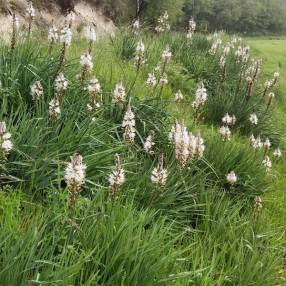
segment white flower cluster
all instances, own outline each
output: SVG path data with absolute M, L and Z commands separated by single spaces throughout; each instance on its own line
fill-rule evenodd
M 259 149 L 263 147 L 263 143 L 260 136 L 259 135 L 255 138 L 256 137 L 252 134 L 250 137 L 250 142 L 253 148 L 255 149 Z
M 93 111 L 98 108 L 99 108 L 101 104 L 98 98 L 98 95 L 102 92 L 100 83 L 98 79 L 96 78 L 94 78 L 90 80 L 88 86 L 87 85 L 87 90 L 90 96 L 90 101 L 87 106 L 88 111 Z
M 160 187 L 166 186 L 165 185 L 167 180 L 168 174 L 167 169 L 164 168 L 164 155 L 162 154 L 161 153 L 157 167 L 154 168 L 151 175 L 151 179 L 152 183 Z
M 252 125 L 257 125 L 258 123 L 258 118 L 256 114 L 255 113 L 251 113 L 253 114 L 250 114 L 249 120 Z
M 60 32 L 59 41 L 65 45 L 68 46 L 70 46 L 72 41 L 72 31 L 69 26 L 65 26 Z
M 52 25 L 49 30 L 48 35 L 48 40 L 49 42 L 53 42 L 53 43 L 58 41 L 59 37 L 58 30 L 56 26 Z
M 231 137 L 231 131 L 229 127 L 227 126 L 222 126 L 221 128 L 220 126 L 219 132 L 221 136 L 223 141 L 229 141 Z
M 170 47 L 167 45 L 165 49 L 162 53 L 162 59 L 165 64 L 166 62 L 167 64 L 168 60 L 169 62 L 172 56 L 172 52 L 170 51 Z
M 196 136 L 189 132 L 187 128 L 184 124 L 177 123 L 173 125 L 169 136 L 170 141 L 174 144 L 175 150 L 176 158 L 182 167 L 184 167 L 190 163 L 193 159 L 197 159 L 202 158 L 205 150 L 204 140 L 200 135 Z
M 154 151 L 152 150 L 155 144 L 154 139 L 154 131 L 151 131 L 147 138 L 146 137 L 146 141 L 144 143 L 144 149 L 147 154 L 152 154 L 150 155 L 154 154 Z
M 65 180 L 67 184 L 70 194 L 70 202 L 72 206 L 75 206 L 76 201 L 77 197 L 81 190 L 81 189 L 85 182 L 86 174 L 86 166 L 83 162 L 83 158 L 80 154 L 76 153 L 71 159 L 71 162 L 68 163 L 66 168 L 65 171 Z
M 282 153 L 279 147 L 278 147 L 274 150 L 273 154 L 276 160 L 280 160 L 282 156 Z
M 82 55 L 81 54 L 80 60 L 80 64 L 85 71 L 91 71 L 93 68 L 93 64 L 91 55 L 87 52 Z
M 262 64 L 262 60 L 253 60 L 252 64 L 249 66 L 245 73 L 246 79 L 249 78 L 251 79 L 252 82 L 256 82 L 255 81 L 260 73 Z M 251 81 L 250 80 L 246 80 L 249 81 Z
M 159 81 L 159 82 L 162 87 L 168 84 L 168 78 L 166 73 L 164 73 L 161 77 Z
M 178 103 L 182 102 L 184 99 L 184 97 L 181 91 L 182 90 L 178 90 L 176 94 L 175 95 L 175 102 Z
M 220 47 L 222 43 L 222 40 L 219 38 L 217 38 L 212 44 L 212 45 L 209 51 L 209 54 L 214 55 L 216 54 Z
M 155 87 L 157 83 L 157 79 L 154 73 L 153 71 L 153 73 L 149 73 L 148 76 L 147 80 L 146 82 L 147 86 L 151 87 Z
M 31 91 L 32 99 L 35 100 L 39 99 L 43 94 L 43 88 L 40 81 L 36 81 L 31 87 Z
M 241 63 L 239 62 L 246 63 L 247 63 L 249 59 L 250 54 L 249 53 L 250 49 L 249 46 L 244 47 L 240 46 L 239 46 L 235 52 L 236 59 L 236 63 Z
M 65 77 L 63 73 L 58 73 L 60 74 L 56 77 L 55 82 L 55 89 L 58 94 L 60 94 L 64 92 L 67 88 L 68 86 L 68 82 Z
M 169 16 L 166 10 L 164 13 L 164 14 L 159 17 L 157 21 L 157 26 L 155 27 L 155 31 L 159 33 L 165 32 L 170 30 L 170 26 L 168 22 Z
M 206 103 L 208 96 L 207 91 L 203 83 L 201 83 L 198 87 L 196 91 L 195 100 L 192 104 L 192 107 L 196 110 L 197 110 Z
M 262 198 L 260 196 L 256 196 L 254 200 L 254 207 L 255 211 L 259 211 L 261 210 L 263 206 L 262 202 Z
M 116 104 L 125 102 L 126 98 L 126 91 L 122 81 L 120 81 L 116 84 L 115 89 L 113 93 L 112 103 L 114 103 Z
M 83 31 L 83 34 L 85 38 L 88 42 L 92 43 L 96 42 L 97 38 L 96 32 L 94 27 L 91 25 L 89 25 L 85 27 Z
M 139 19 L 137 19 L 133 22 L 132 27 L 132 28 L 135 34 L 139 34 L 138 33 L 140 29 L 140 23 Z
M 50 118 L 52 121 L 56 120 L 60 117 L 61 113 L 60 104 L 59 99 L 56 97 L 52 99 L 49 104 L 49 114 Z
M 35 9 L 34 9 L 32 1 L 30 1 L 27 8 L 26 9 L 26 16 L 30 18 L 30 19 L 34 19 L 35 17 Z
M 133 112 L 132 111 L 131 106 L 132 105 L 128 104 L 127 110 L 124 116 L 122 124 L 122 128 L 124 129 L 123 137 L 125 142 L 130 144 L 134 143 L 135 135 L 135 116 Z
M 112 193 L 113 201 L 115 198 L 116 194 L 121 186 L 124 184 L 125 180 L 125 172 L 123 168 L 121 167 L 121 163 L 120 158 L 118 154 L 116 154 L 114 159 L 115 163 L 115 165 L 110 175 L 108 180 L 109 182 L 109 186 Z
M 187 35 L 186 34 L 187 39 L 191 40 L 195 32 L 196 28 L 196 23 L 192 17 L 189 21 L 189 26 L 188 30 Z
M 4 121 L 0 121 L 0 150 L 3 155 L 6 156 L 9 154 L 13 147 L 13 144 L 11 140 L 11 133 L 7 132 L 6 128 L 6 124 Z
M 231 171 L 228 175 L 227 173 L 226 179 L 229 185 L 232 187 L 237 183 L 238 179 L 234 171 Z
M 141 40 L 137 43 L 136 50 L 135 60 L 136 64 L 137 68 L 138 68 L 145 63 L 144 52 L 145 54 L 145 46 L 142 40 Z
M 262 162 L 263 165 L 267 174 L 268 173 L 271 171 L 272 167 L 272 162 L 269 156 L 266 155 L 263 161 Z
M 227 126 L 234 126 L 236 123 L 236 116 L 234 115 L 230 116 L 227 112 L 226 114 L 222 119 L 222 123 Z

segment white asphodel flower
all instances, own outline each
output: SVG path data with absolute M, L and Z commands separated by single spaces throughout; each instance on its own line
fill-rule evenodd
M 167 74 L 164 73 L 161 77 L 159 81 L 160 85 L 163 86 L 167 85 L 168 83 L 168 79 Z
M 32 99 L 35 100 L 39 99 L 43 94 L 43 88 L 40 81 L 36 81 L 31 87 L 31 91 Z
M 26 16 L 32 19 L 36 18 L 35 17 L 35 9 L 34 9 L 32 1 L 30 1 L 27 8 L 26 9 Z
M 204 140 L 200 135 L 196 136 L 189 132 L 186 126 L 177 122 L 176 124 L 172 126 L 171 133 L 170 131 L 169 136 L 170 141 L 174 144 L 175 148 L 175 152 L 176 158 L 180 165 L 183 167 L 187 166 L 193 159 L 198 159 L 202 158 L 205 150 Z
M 272 166 L 272 162 L 269 156 L 265 156 L 264 161 L 263 159 L 262 163 L 265 169 L 266 173 L 269 173 L 271 170 Z
M 251 144 L 254 149 L 259 149 L 263 147 L 263 141 L 262 143 L 261 139 L 259 135 L 256 139 L 253 134 L 250 139 Z
M 68 86 L 68 82 L 65 77 L 63 73 L 59 73 L 59 74 L 55 80 L 55 86 L 56 92 L 60 93 L 66 90 Z
M 223 141 L 229 141 L 231 137 L 231 132 L 229 127 L 227 126 L 222 126 L 221 128 L 220 126 L 219 132 L 221 136 Z
M 118 154 L 116 154 L 114 158 L 115 164 L 114 168 L 113 168 L 112 172 L 109 177 L 108 182 L 109 180 L 109 187 L 112 193 L 112 197 L 114 201 L 116 195 L 119 190 L 120 187 L 124 184 L 125 180 L 125 172 L 123 168 L 121 167 L 121 163 L 120 158 Z
M 6 124 L 4 121 L 0 121 L 0 150 L 2 154 L 6 157 L 10 152 L 13 148 L 13 144 L 11 140 L 11 133 L 7 132 L 6 128 Z
M 126 98 L 126 91 L 122 81 L 119 81 L 116 85 L 115 89 L 113 93 L 112 103 L 114 103 L 116 104 L 125 102 Z
M 83 31 L 84 36 L 87 41 L 92 43 L 96 42 L 97 38 L 95 28 L 91 25 L 89 25 L 85 27 Z
M 254 207 L 256 211 L 260 211 L 261 210 L 263 206 L 262 202 L 262 198 L 260 196 L 256 196 L 254 200 Z
M 81 190 L 81 189 L 85 182 L 86 176 L 86 166 L 83 162 L 83 157 L 79 154 L 77 153 L 72 157 L 71 162 L 67 163 L 67 166 L 65 170 L 65 180 L 67 184 L 70 194 L 70 202 L 72 206 L 75 206 L 76 201 L 77 197 Z
M 184 97 L 181 91 L 182 90 L 178 90 L 178 91 L 175 95 L 175 102 L 179 103 L 183 101 Z
M 132 25 L 132 27 L 135 33 L 139 33 L 138 32 L 140 29 L 140 23 L 139 19 L 136 19 Z
M 88 53 L 84 53 L 80 58 L 80 64 L 84 70 L 89 71 L 93 69 L 93 64 L 91 55 Z
M 144 52 L 145 54 L 145 46 L 142 40 L 140 40 L 137 44 L 136 50 L 135 61 L 136 61 L 136 65 L 138 68 L 145 63 Z
M 147 138 L 146 137 L 146 141 L 144 143 L 144 149 L 147 154 L 154 154 L 154 151 L 152 150 L 154 145 L 155 145 L 154 138 L 154 131 L 151 131 Z
M 168 174 L 167 169 L 164 168 L 164 156 L 165 155 L 161 154 L 157 167 L 154 168 L 151 175 L 151 179 L 152 183 L 160 187 L 166 186 L 165 185 L 167 180 Z
M 270 142 L 269 138 L 266 138 L 266 139 L 263 144 L 264 147 L 267 152 L 269 150 L 271 146 L 271 142 Z
M 196 91 L 195 101 L 192 104 L 193 108 L 196 110 L 198 109 L 206 103 L 208 96 L 207 91 L 203 83 L 201 83 L 198 87 Z
M 235 115 L 230 116 L 228 113 L 222 118 L 222 122 L 227 126 L 234 126 L 236 122 L 236 118 Z
M 58 29 L 53 25 L 54 26 L 50 27 L 48 34 L 48 41 L 51 42 L 57 42 L 57 41 L 59 38 Z
M 129 104 L 122 123 L 122 127 L 124 130 L 123 137 L 125 142 L 129 143 L 130 144 L 134 143 L 135 135 L 135 116 L 133 112 L 132 113 L 131 105 Z
M 65 27 L 60 31 L 60 35 L 59 39 L 61 43 L 65 44 L 66 46 L 70 46 L 72 41 L 72 30 L 67 26 Z
M 61 116 L 61 112 L 60 105 L 58 98 L 55 97 L 55 98 L 50 101 L 49 106 L 49 113 L 50 119 L 54 121 L 55 120 L 56 120 Z
M 226 179 L 228 183 L 232 186 L 233 186 L 237 183 L 238 179 L 234 171 L 231 171 L 228 175 L 227 173 Z
M 156 86 L 157 82 L 157 81 L 156 77 L 154 73 L 149 73 L 148 76 L 146 83 L 148 86 L 152 87 Z
M 172 51 L 171 53 L 170 48 L 171 47 L 167 46 L 166 47 L 162 54 L 162 58 L 164 62 L 167 62 L 171 59 L 172 55 Z
M 165 32 L 170 30 L 170 26 L 168 22 L 169 16 L 166 10 L 164 13 L 164 14 L 159 17 L 157 22 L 157 26 L 155 27 L 155 31 L 159 33 Z
M 257 125 L 258 123 L 258 118 L 256 114 L 254 113 L 252 113 L 249 118 L 250 123 L 253 125 Z
M 274 150 L 273 154 L 276 160 L 280 160 L 282 156 L 282 153 L 279 147 L 278 147 Z

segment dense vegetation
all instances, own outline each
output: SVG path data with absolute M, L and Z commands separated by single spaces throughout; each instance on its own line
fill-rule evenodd
M 93 2 L 100 6 L 116 20 L 130 21 L 130 18 L 136 16 L 136 4 L 138 1 L 139 7 L 139 15 L 149 23 L 154 24 L 160 14 L 167 10 L 170 16 L 171 21 L 174 26 L 181 29 L 186 27 L 187 22 L 191 17 L 195 18 L 201 31 L 213 31 L 222 29 L 231 32 L 237 32 L 250 34 L 254 33 L 258 34 L 269 33 L 282 33 L 286 28 L 285 18 L 286 16 L 286 2 L 282 0 L 217 0 L 129 0 L 101 0 Z
M 33 32 L 33 22 L 20 34 L 14 22 L 10 45 L 1 41 L 0 68 L 1 89 L 0 102 L 0 186 L 0 285 L 18 286 L 39 285 L 80 285 L 89 286 L 128 285 L 150 286 L 154 285 L 239 286 L 257 285 L 272 286 L 285 284 L 285 242 L 283 226 L 272 219 L 273 213 L 264 200 L 265 194 L 272 191 L 279 176 L 278 170 L 285 167 L 285 134 L 276 118 L 275 104 L 279 90 L 279 75 L 275 69 L 265 76 L 259 59 L 251 59 L 247 46 L 241 39 L 220 33 L 206 35 L 194 34 L 194 26 L 187 35 L 167 31 L 155 34 L 140 29 L 138 25 L 120 30 L 113 38 L 96 40 L 91 25 L 84 30 L 85 40 L 81 34 L 70 35 L 69 20 L 61 29 L 59 38 L 56 29 L 49 30 L 49 41 L 42 37 L 43 33 Z M 166 23 L 161 24 L 161 30 L 167 27 Z

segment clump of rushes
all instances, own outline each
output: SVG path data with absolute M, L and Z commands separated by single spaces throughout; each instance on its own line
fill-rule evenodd
M 140 68 L 140 67 L 145 64 L 145 60 L 144 56 L 145 50 L 145 46 L 142 40 L 140 40 L 137 44 L 136 48 L 135 63 L 135 65 L 138 72 Z
M 162 188 L 163 187 L 165 186 L 167 181 L 168 173 L 166 168 L 164 168 L 164 154 L 162 153 L 159 158 L 159 161 L 157 167 L 154 168 L 151 175 L 151 182 L 155 185 Z
M 231 188 L 233 188 L 237 182 L 238 180 L 237 176 L 234 171 L 232 171 L 226 175 L 226 179 L 228 184 L 230 187 Z
M 12 32 L 10 48 L 11 52 L 13 52 L 16 46 L 17 38 L 17 32 L 19 25 L 19 21 L 16 15 L 15 8 L 13 4 L 11 8 L 12 12 Z
M 91 54 L 92 52 L 92 50 L 93 46 L 97 39 L 97 37 L 94 25 L 89 25 L 85 27 L 83 33 L 84 31 L 84 36 L 85 38 L 88 42 L 89 47 L 88 48 L 88 53 Z
M 83 86 L 84 83 L 88 72 L 89 73 L 93 68 L 92 56 L 87 52 L 80 57 L 80 63 L 82 70 L 82 72 L 80 76 L 81 82 Z
M 35 9 L 34 9 L 32 1 L 29 1 L 28 6 L 26 9 L 26 16 L 28 20 L 28 38 L 30 38 L 32 28 L 32 24 L 34 20 L 35 16 Z
M 147 154 L 153 155 L 154 153 L 153 148 L 155 144 L 154 140 L 155 134 L 155 133 L 152 129 L 149 134 L 144 144 L 144 149 Z
M 75 207 L 78 196 L 81 191 L 81 189 L 85 182 L 86 176 L 86 166 L 83 162 L 83 158 L 80 154 L 76 153 L 71 159 L 71 162 L 68 163 L 66 168 L 65 171 L 65 180 L 67 184 L 69 190 L 70 196 L 70 205 L 71 207 Z
M 176 159 L 183 168 L 187 166 L 193 159 L 198 159 L 202 158 L 205 150 L 204 140 L 200 135 L 196 136 L 189 132 L 186 126 L 177 122 L 176 124 L 172 126 L 169 136 L 170 141 L 174 144 L 175 150 Z
M 7 124 L 3 121 L 0 121 L 0 153 L 1 157 L 0 158 L 5 159 L 12 149 L 13 148 L 13 144 L 11 140 L 11 133 L 7 132 L 6 125 Z
M 189 21 L 189 25 L 186 37 L 187 37 L 188 40 L 191 40 L 192 39 L 196 29 L 196 21 L 195 23 L 194 18 L 191 18 Z
M 43 89 L 42 85 L 40 81 L 36 81 L 31 87 L 31 92 L 32 98 L 34 101 L 40 98 L 43 94 Z
M 50 57 L 54 44 L 58 41 L 59 37 L 58 30 L 56 26 L 52 23 L 52 25 L 49 30 L 48 33 L 49 50 L 49 55 Z
M 123 168 L 121 166 L 121 162 L 120 157 L 117 153 L 114 158 L 114 161 L 115 165 L 112 172 L 109 177 L 109 187 L 111 191 L 112 201 L 115 201 L 116 197 L 121 186 L 124 184 L 125 180 L 125 172 Z
M 122 124 L 122 128 L 124 129 L 123 138 L 125 142 L 129 144 L 133 144 L 134 143 L 135 135 L 135 116 L 133 112 L 132 111 L 130 103 L 129 102 L 127 109 L 127 110 L 124 116 Z
M 192 104 L 193 109 L 194 107 L 195 115 L 195 119 L 196 121 L 199 117 L 199 111 L 202 106 L 204 106 L 208 98 L 207 90 L 206 89 L 203 83 L 204 82 L 200 83 L 196 91 L 195 99 L 193 103 Z
M 112 99 L 112 103 L 116 104 L 123 105 L 123 104 L 126 100 L 126 91 L 122 81 L 119 81 L 116 85 L 114 90 Z
M 166 32 L 170 30 L 170 24 L 168 23 L 169 17 L 167 10 L 166 12 L 165 10 L 164 14 L 159 17 L 157 21 L 157 27 L 156 25 L 155 30 L 157 33 L 161 33 Z
M 87 104 L 87 108 L 89 112 L 93 112 L 94 111 L 101 106 L 102 102 L 101 93 L 102 92 L 100 83 L 98 79 L 96 78 L 94 78 L 90 80 L 88 85 L 86 89 L 87 89 L 88 93 L 89 93 L 90 99 L 89 103 Z

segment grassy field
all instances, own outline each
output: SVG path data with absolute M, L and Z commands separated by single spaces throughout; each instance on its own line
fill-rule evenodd
M 170 33 L 160 35 L 142 31 L 138 34 L 129 29 L 121 29 L 113 39 L 100 39 L 92 46 L 91 61 L 82 56 L 90 44 L 78 34 L 69 48 L 58 42 L 52 46 L 44 39 L 39 42 L 37 32 L 28 38 L 24 33 L 13 49 L 3 43 L 0 56 L 1 98 L 0 121 L 6 121 L 7 129 L 0 137 L 1 143 L 12 136 L 13 148 L 7 152 L 1 152 L 0 235 L 0 285 L 19 286 L 41 285 L 68 286 L 138 286 L 168 285 L 185 286 L 272 286 L 285 284 L 285 245 L 284 232 L 285 137 L 278 120 L 283 120 L 283 76 L 282 58 L 272 59 L 268 41 L 264 50 L 258 39 L 248 40 L 254 50 L 252 57 L 263 57 L 266 64 L 258 80 L 255 71 L 257 65 L 250 61 L 245 64 L 234 56 L 239 43 L 226 35 L 218 35 L 227 47 L 232 39 L 234 48 L 225 54 L 226 70 L 221 65 L 223 46 L 210 53 L 217 36 L 194 35 L 192 41 L 187 41 L 185 35 Z M 281 84 L 274 88 L 278 98 L 270 106 L 260 94 L 265 78 L 270 79 L 280 66 Z M 269 150 L 265 148 L 255 149 L 249 143 L 249 136 L 254 133 L 270 139 L 273 145 Z M 236 116 L 237 121 L 231 120 L 229 139 L 218 133 L 226 113 Z M 246 79 L 239 81 L 241 72 L 248 73 L 255 83 L 251 96 Z M 271 172 L 267 172 L 262 163 L 267 152 L 274 164 Z M 276 161 L 272 153 L 277 146 L 281 146 L 284 157 L 281 161 Z M 37 80 L 42 83 L 42 91 L 36 100 L 32 88 Z M 249 117 L 254 111 L 260 120 L 257 126 L 250 125 Z M 141 39 L 144 44 L 145 65 L 137 64 L 142 57 Z M 179 89 L 184 95 L 183 102 L 174 99 Z M 151 134 L 152 152 L 146 150 L 146 142 Z M 152 72 L 155 77 L 155 84 L 146 83 Z M 59 71 L 63 72 L 67 81 L 58 79 Z M 125 90 L 117 86 L 122 80 Z M 235 171 L 237 178 L 233 179 L 231 171 Z M 57 99 L 59 109 L 53 108 Z
M 274 115 L 277 122 L 282 128 L 286 136 L 286 122 L 285 118 L 286 112 L 286 37 L 276 37 L 268 38 L 264 37 L 260 38 L 248 38 L 247 41 L 251 47 L 255 55 L 263 59 L 263 71 L 267 76 L 271 75 L 273 70 L 277 70 L 282 74 L 281 80 L 277 88 L 277 97 L 278 101 L 275 105 L 275 111 Z M 269 209 L 270 219 L 274 219 L 278 224 L 282 226 L 282 232 L 286 225 L 286 164 L 280 165 L 277 170 L 277 176 L 279 176 L 279 180 L 274 183 L 272 192 L 268 193 L 267 197 L 269 201 Z

